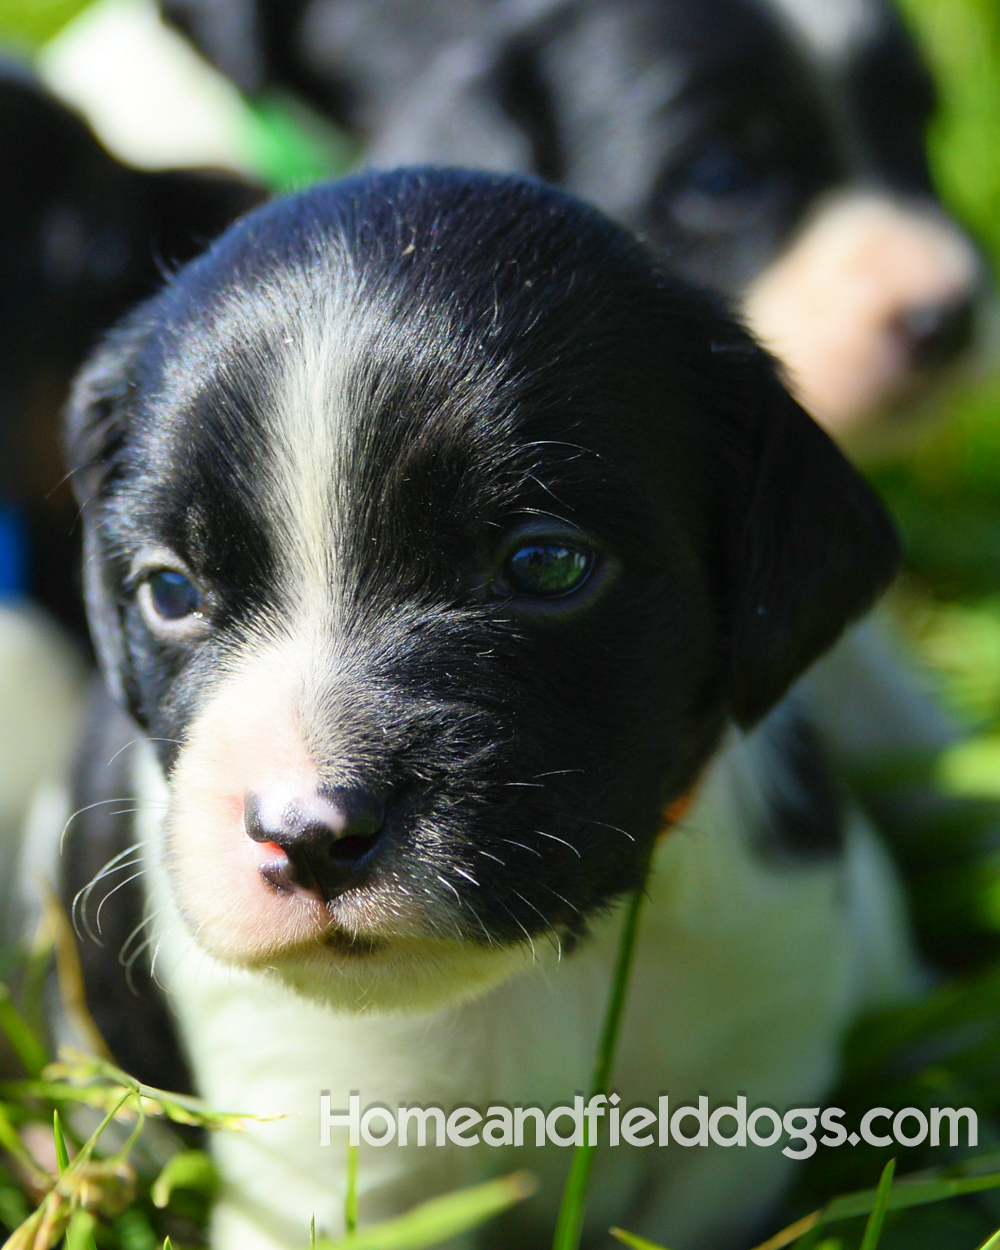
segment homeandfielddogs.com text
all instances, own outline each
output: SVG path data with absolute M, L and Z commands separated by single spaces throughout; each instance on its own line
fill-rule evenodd
M 829 1147 L 867 1143 L 873 1147 L 939 1145 L 975 1147 L 978 1143 L 978 1118 L 973 1108 L 872 1108 L 864 1114 L 855 1130 L 843 1124 L 846 1112 L 841 1108 L 798 1107 L 781 1113 L 764 1105 L 748 1111 L 746 1097 L 710 1110 L 708 1096 L 700 1096 L 696 1105 L 684 1104 L 671 1108 L 669 1095 L 660 1096 L 656 1110 L 638 1104 L 623 1109 L 617 1094 L 574 1097 L 573 1103 L 551 1107 L 491 1105 L 485 1113 L 466 1105 L 449 1110 L 433 1105 L 369 1105 L 362 1111 L 360 1093 L 351 1094 L 347 1110 L 333 1108 L 330 1093 L 320 1095 L 320 1144 L 330 1146 L 336 1133 L 347 1129 L 351 1146 L 419 1145 L 494 1146 L 553 1145 L 563 1147 L 603 1144 L 639 1147 L 772 1147 L 787 1139 L 781 1153 L 797 1160 L 811 1157 L 819 1144 Z

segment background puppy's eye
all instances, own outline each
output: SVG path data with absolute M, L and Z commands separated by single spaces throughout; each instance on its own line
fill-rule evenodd
M 503 567 L 504 580 L 512 593 L 543 598 L 557 598 L 570 594 L 584 585 L 591 573 L 594 565 L 594 557 L 590 552 L 561 543 L 539 543 L 522 546 L 508 558 Z
M 201 606 L 201 595 L 189 579 L 179 572 L 168 570 L 160 570 L 150 575 L 147 580 L 151 605 L 157 614 L 166 621 L 178 621 L 197 614 Z
M 683 167 L 676 176 L 675 185 L 677 191 L 721 198 L 743 194 L 753 189 L 761 179 L 761 172 L 729 142 L 721 138 L 707 142 Z
M 666 206 L 677 224 L 689 231 L 710 234 L 735 230 L 783 211 L 795 189 L 795 180 L 790 171 L 808 167 L 809 155 L 796 156 L 796 143 L 767 112 L 753 113 L 733 124 L 703 135 L 698 142 L 691 144 L 678 164 L 668 173 L 663 184 Z

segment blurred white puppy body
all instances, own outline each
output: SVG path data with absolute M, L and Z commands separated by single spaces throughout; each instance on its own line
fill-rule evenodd
M 9 936 L 18 922 L 14 913 L 16 872 L 9 870 L 22 859 L 22 832 L 28 813 L 45 784 L 63 777 L 75 745 L 86 672 L 84 662 L 59 629 L 39 611 L 27 606 L 9 603 L 0 607 L 0 836 L 6 870 L 0 892 L 0 931 Z M 25 857 L 31 859 L 31 847 L 26 848 Z

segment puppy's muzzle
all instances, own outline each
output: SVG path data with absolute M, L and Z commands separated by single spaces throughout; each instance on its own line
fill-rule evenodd
M 952 300 L 938 303 L 918 304 L 909 308 L 899 316 L 896 329 L 916 370 L 931 370 L 943 367 L 959 357 L 971 346 L 975 335 L 977 310 L 984 293 L 981 286 Z
M 314 794 L 298 796 L 248 794 L 244 805 L 246 834 L 257 843 L 274 845 L 276 858 L 261 867 L 262 876 L 275 888 L 290 892 L 300 890 L 319 892 L 326 902 L 365 881 L 386 823 L 386 795 L 358 787 L 324 787 Z

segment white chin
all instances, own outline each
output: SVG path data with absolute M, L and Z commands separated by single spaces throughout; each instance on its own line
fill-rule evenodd
M 533 952 L 521 946 L 484 948 L 456 941 L 403 938 L 356 938 L 334 931 L 323 942 L 282 952 L 256 964 L 256 970 L 275 977 L 305 997 L 343 1010 L 400 1013 L 420 1013 L 478 997 L 534 964 Z

